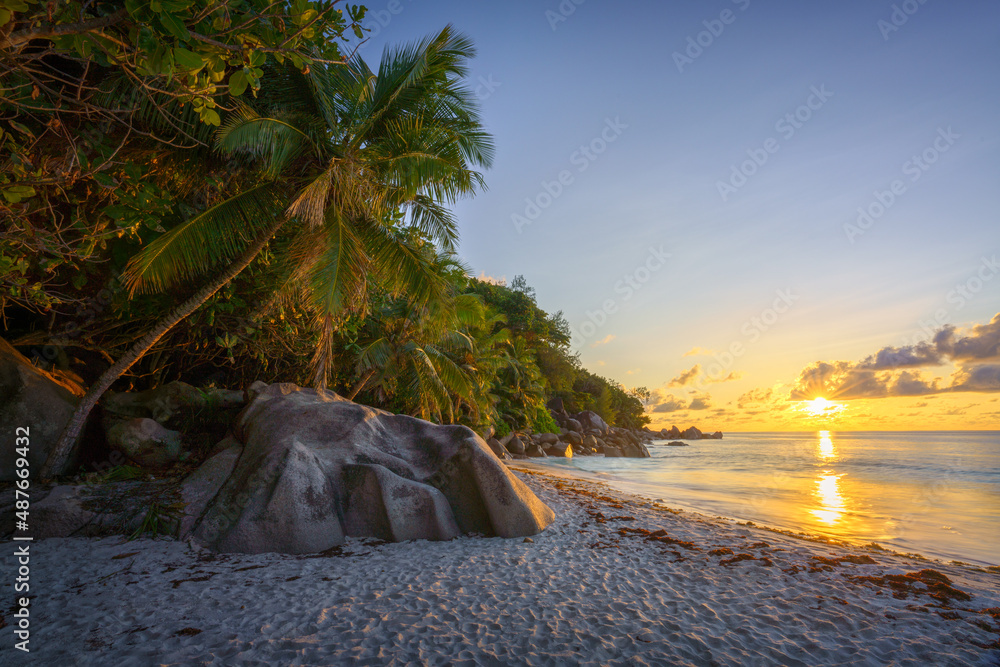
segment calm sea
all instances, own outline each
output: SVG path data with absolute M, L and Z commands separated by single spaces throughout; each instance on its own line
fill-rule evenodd
M 594 473 L 616 488 L 663 501 L 670 506 L 865 544 L 875 542 L 897 551 L 914 552 L 941 559 L 1000 565 L 1000 431 L 914 432 L 844 432 L 822 431 L 794 433 L 728 432 L 723 440 L 692 441 L 688 447 L 667 447 L 661 439 L 649 446 L 652 459 L 585 457 L 546 460 L 546 465 L 567 466 Z

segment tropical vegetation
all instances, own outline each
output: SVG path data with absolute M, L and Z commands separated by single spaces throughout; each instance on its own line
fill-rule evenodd
M 533 291 L 520 276 L 509 284 L 474 279 L 456 255 L 459 229 L 450 205 L 486 187 L 482 171 L 491 165 L 494 144 L 481 123 L 477 101 L 464 83 L 474 45 L 449 27 L 420 42 L 386 50 L 376 72 L 350 49 L 365 8 L 332 2 L 265 3 L 255 0 L 67 3 L 54 8 L 24 0 L 0 0 L 0 312 L 6 336 L 46 367 L 77 377 L 89 388 L 46 469 L 57 469 L 74 445 L 87 415 L 107 389 L 143 389 L 176 379 L 203 386 L 244 386 L 253 380 L 292 381 L 332 389 L 358 401 L 444 423 L 462 423 L 477 428 L 555 430 L 546 402 L 559 397 L 568 410 L 594 409 L 611 423 L 635 427 L 647 422 L 641 401 L 648 395 L 587 372 L 569 348 L 569 328 L 561 313 L 551 315 L 538 308 Z

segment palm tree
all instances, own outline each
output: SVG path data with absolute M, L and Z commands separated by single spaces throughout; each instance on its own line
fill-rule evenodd
M 469 330 L 485 320 L 485 307 L 476 294 L 444 294 L 423 303 L 408 299 L 387 299 L 367 318 L 356 348 L 355 369 L 360 378 L 350 395 L 351 399 L 364 389 L 380 403 L 422 418 L 447 423 L 466 421 L 473 424 L 480 422 L 482 407 L 490 405 L 477 363 L 477 345 Z M 449 265 L 454 261 L 446 256 L 439 256 L 439 260 Z
M 169 314 L 120 358 L 89 390 L 68 423 L 40 473 L 44 479 L 64 466 L 88 415 L 103 393 L 168 331 L 248 266 L 288 220 L 294 223 L 284 263 L 284 293 L 306 290 L 322 335 L 313 363 L 315 384 L 326 386 L 332 358 L 331 340 L 338 322 L 347 312 L 364 310 L 371 282 L 422 301 L 445 289 L 420 241 L 406 229 L 412 227 L 450 251 L 457 241 L 457 226 L 446 206 L 484 186 L 482 176 L 472 168 L 491 165 L 494 145 L 480 123 L 476 99 L 462 82 L 474 50 L 470 40 L 448 28 L 418 43 L 387 50 L 376 75 L 358 56 L 344 66 L 316 67 L 306 75 L 286 64 L 272 79 L 267 96 L 256 106 L 241 105 L 220 129 L 217 148 L 227 155 L 252 157 L 261 168 L 262 181 L 170 230 L 134 257 L 125 274 L 131 291 L 161 291 L 226 266 L 217 276 Z

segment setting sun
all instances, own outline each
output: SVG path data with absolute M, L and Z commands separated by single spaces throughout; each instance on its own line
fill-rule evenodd
M 820 415 L 824 414 L 829 410 L 835 409 L 837 407 L 826 399 L 822 397 L 819 397 L 807 402 L 807 409 L 811 415 Z

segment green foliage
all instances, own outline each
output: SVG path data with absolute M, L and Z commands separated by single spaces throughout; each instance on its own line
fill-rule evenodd
M 338 66 L 344 34 L 359 35 L 364 8 L 304 0 L 273 4 L 260 0 L 175 0 L 42 4 L 28 0 L 0 0 L 0 219 L 0 316 L 11 305 L 31 344 L 44 344 L 63 330 L 73 330 L 65 339 L 110 361 L 156 324 L 166 311 L 249 248 L 277 219 L 286 221 L 262 253 L 245 270 L 168 333 L 120 384 L 121 389 L 139 389 L 176 379 L 238 388 L 258 379 L 327 386 L 377 406 L 434 420 L 478 427 L 493 424 L 499 436 L 516 429 L 558 432 L 544 402 L 559 395 L 571 410 L 594 408 L 611 424 L 642 424 L 641 396 L 585 371 L 568 347 L 571 331 L 561 312 L 546 314 L 522 275 L 506 286 L 475 280 L 454 257 L 459 228 L 448 207 L 483 187 L 481 169 L 491 165 L 494 145 L 482 126 L 476 97 L 464 82 L 474 50 L 469 39 L 448 28 L 420 42 L 386 50 L 376 73 L 358 56 Z M 158 531 L 163 508 L 150 508 L 138 533 Z M 112 473 L 126 480 L 133 472 L 124 467 Z
M 611 425 L 639 428 L 650 420 L 645 416 L 643 398 L 649 398 L 645 388 L 627 390 L 617 383 L 592 374 L 581 367 L 578 357 L 569 350 L 569 327 L 561 312 L 551 315 L 540 309 L 535 302 L 535 293 L 522 276 L 516 276 L 510 286 L 474 280 L 470 280 L 470 288 L 503 317 L 502 323 L 512 332 L 514 353 L 509 364 L 498 371 L 497 380 L 491 392 L 498 397 L 497 410 L 501 421 L 515 428 L 533 428 L 544 433 L 542 427 L 553 428 L 546 422 L 536 423 L 540 414 L 549 415 L 544 405 L 549 397 L 561 397 L 568 411 L 593 410 Z
M 46 4 L 31 0 L 4 0 L 0 5 L 0 213 L 0 312 L 12 305 L 44 310 L 61 305 L 80 305 L 81 274 L 107 259 L 113 245 L 120 252 L 122 242 L 143 243 L 151 232 L 161 233 L 206 205 L 212 197 L 213 181 L 224 190 L 232 184 L 239 191 L 238 174 L 222 173 L 208 153 L 212 131 L 239 95 L 259 94 L 269 66 L 286 64 L 304 71 L 342 60 L 345 35 L 360 37 L 365 8 L 326 0 L 271 3 L 264 0 L 70 1 Z
M 505 436 L 510 433 L 512 429 L 505 421 L 500 420 L 495 423 L 495 437 L 501 438 Z
M 182 505 L 175 503 L 167 505 L 162 504 L 158 501 L 152 501 L 148 507 L 138 527 L 127 538 L 131 541 L 145 536 L 154 539 L 162 535 L 168 535 L 172 533 L 182 509 Z
M 532 421 L 532 430 L 537 433 L 560 433 L 560 427 L 555 421 L 548 409 L 544 407 L 537 407 Z

